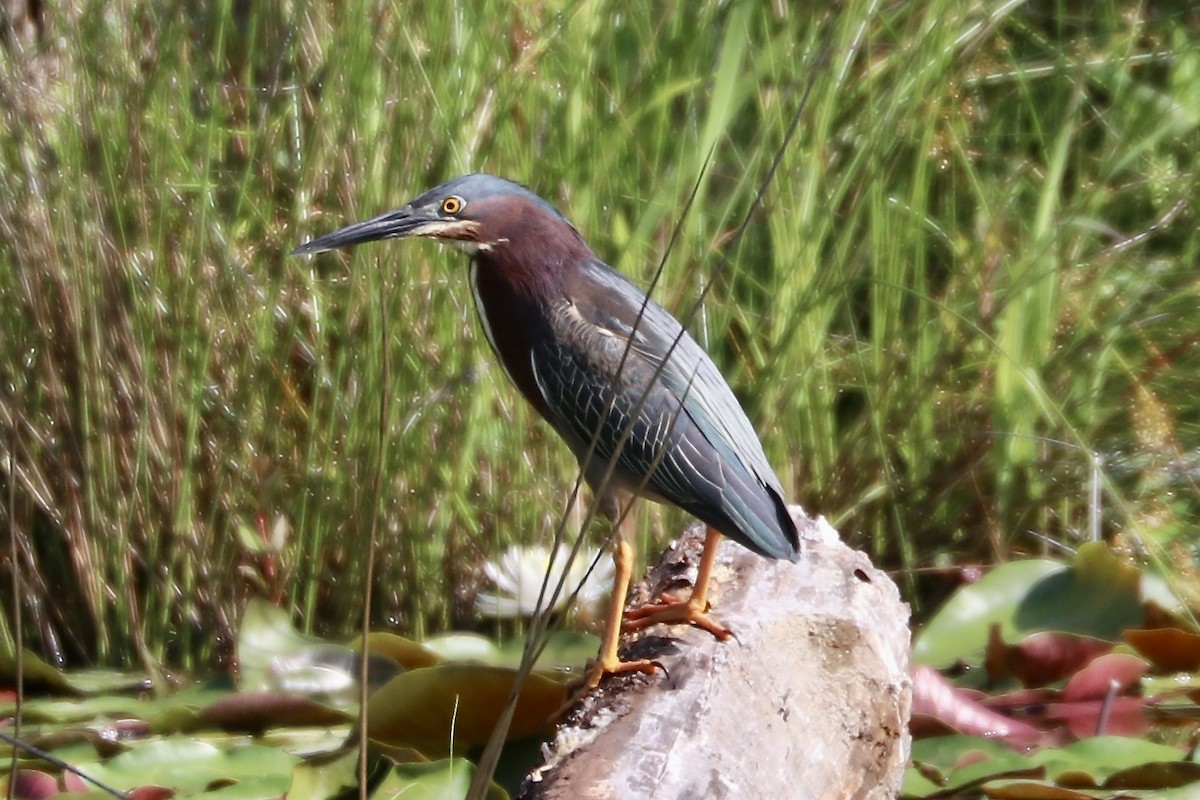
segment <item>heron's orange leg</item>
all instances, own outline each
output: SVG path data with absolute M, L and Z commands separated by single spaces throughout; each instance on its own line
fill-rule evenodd
M 672 601 L 649 604 L 628 612 L 623 630 L 628 631 L 640 630 L 655 624 L 690 624 L 707 631 L 720 640 L 732 637 L 732 632 L 713 620 L 707 613 L 709 606 L 707 596 L 721 534 L 710 526 L 706 534 L 696 581 L 689 599 L 682 601 Z
M 663 669 L 662 665 L 655 661 L 643 659 L 623 661 L 619 658 L 618 649 L 625 603 L 632 574 L 634 561 L 634 549 L 627 539 L 624 530 L 618 530 L 614 547 L 614 586 L 607 615 L 601 645 L 597 659 L 589 664 L 584 680 L 583 690 L 595 688 L 605 675 L 634 672 L 650 674 Z M 620 529 L 626 527 L 622 522 Z

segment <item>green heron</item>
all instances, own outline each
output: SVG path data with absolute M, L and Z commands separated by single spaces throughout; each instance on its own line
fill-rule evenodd
M 744 411 L 714 363 L 673 316 L 595 255 L 574 226 L 554 207 L 524 187 L 491 175 L 477 174 L 456 178 L 424 193 L 404 207 L 314 239 L 294 250 L 295 254 L 312 254 L 382 239 L 423 237 L 449 243 L 470 255 L 470 276 L 478 314 L 488 341 L 511 381 L 575 453 L 603 514 L 615 523 L 615 583 L 598 658 L 589 670 L 584 685 L 595 686 L 606 673 L 652 671 L 659 665 L 646 660 L 620 661 L 617 649 L 624 614 L 626 631 L 660 623 L 691 623 L 724 640 L 732 634 L 708 616 L 707 592 L 721 534 L 768 558 L 796 560 L 801 550 L 797 530 L 784 502 L 781 486 Z M 623 614 L 634 560 L 627 528 L 631 504 L 637 496 L 677 505 L 708 525 L 695 587 L 685 602 L 667 599 Z

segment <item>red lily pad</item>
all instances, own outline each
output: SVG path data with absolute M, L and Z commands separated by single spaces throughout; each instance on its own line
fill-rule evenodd
M 1062 696 L 1065 701 L 1075 701 L 1089 699 L 1101 699 L 1111 694 L 1121 694 L 1136 686 L 1149 669 L 1147 662 L 1131 654 L 1125 653 L 1108 653 L 1093 660 L 1072 676 L 1063 690 Z
M 1160 628 L 1156 629 L 1133 629 L 1124 631 L 1123 639 L 1159 669 L 1168 672 L 1193 672 L 1200 669 L 1200 634 L 1176 628 Z
M 11 796 L 19 800 L 42 800 L 53 795 L 57 794 L 61 791 L 57 779 L 52 775 L 36 770 L 21 768 L 0 780 L 0 791 L 6 795 L 11 789 Z
M 982 704 L 978 693 L 957 687 L 933 669 L 919 664 L 912 668 L 913 692 L 913 714 L 934 718 L 957 732 L 994 739 L 1002 739 L 1017 747 L 1028 745 L 1041 735 L 1037 729 L 1025 723 L 999 713 Z
M 200 722 L 214 725 L 224 730 L 260 734 L 273 727 L 304 726 L 330 726 L 351 722 L 354 718 L 345 712 L 323 705 L 303 696 L 272 692 L 242 692 L 228 695 L 210 704 L 197 715 Z
M 1094 659 L 1110 651 L 1114 644 L 1095 638 L 1058 631 L 1044 631 L 1031 634 L 1015 645 L 1007 645 L 1001 638 L 998 625 L 993 625 L 987 651 L 986 662 L 989 678 L 994 681 L 1003 677 L 1014 676 L 1026 687 L 1044 686 L 1071 676 Z

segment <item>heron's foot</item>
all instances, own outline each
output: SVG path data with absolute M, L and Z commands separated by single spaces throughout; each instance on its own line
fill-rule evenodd
M 719 640 L 725 640 L 733 636 L 733 632 L 719 624 L 708 615 L 708 604 L 706 600 L 694 598 L 684 601 L 667 601 L 650 604 L 627 611 L 622 629 L 625 632 L 641 630 L 656 624 L 689 624 L 707 631 Z
M 598 658 L 589 662 L 585 673 L 581 690 L 585 692 L 597 687 L 604 677 L 611 675 L 637 673 L 652 675 L 660 671 L 667 675 L 666 667 L 660 662 L 648 659 L 637 659 L 625 661 L 616 658 L 612 659 L 602 659 Z
M 574 685 L 565 703 L 549 719 L 558 720 L 565 716 L 575 705 L 597 687 L 606 676 L 633 673 L 651 675 L 660 671 L 665 674 L 669 675 L 665 666 L 657 661 L 646 659 L 638 659 L 625 661 L 615 658 L 609 660 L 597 659 L 589 661 L 581 681 Z

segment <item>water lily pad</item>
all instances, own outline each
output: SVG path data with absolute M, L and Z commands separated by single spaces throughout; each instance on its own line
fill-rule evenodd
M 1098 787 L 1110 776 L 1121 771 L 1149 763 L 1180 761 L 1184 755 L 1179 749 L 1141 739 L 1116 736 L 1099 736 L 1081 740 L 1060 748 L 1046 749 L 1033 754 L 1029 759 L 1046 767 L 1048 778 L 1055 779 L 1065 772 L 1087 773 Z
M 1031 634 L 1015 645 L 1006 644 L 999 636 L 997 626 L 993 626 L 986 653 L 986 663 L 989 679 L 993 683 L 1004 677 L 1015 676 L 1023 686 L 1044 686 L 1069 677 L 1094 659 L 1112 650 L 1114 644 L 1090 637 L 1056 631 L 1042 631 Z
M 402 798 L 406 800 L 465 800 L 475 769 L 474 764 L 463 758 L 452 758 L 426 763 L 409 763 L 395 766 L 376 790 L 375 796 Z M 493 783 L 485 796 L 488 800 L 507 800 L 508 795 Z
M 1153 629 L 1131 630 L 1124 632 L 1123 638 L 1141 654 L 1151 661 L 1160 670 L 1171 672 L 1194 672 L 1200 669 L 1200 634 L 1177 628 L 1157 628 Z
M 927 717 L 959 733 L 986 737 L 990 740 L 1005 740 L 1015 747 L 1027 745 L 1038 737 L 1038 731 L 1026 722 L 1005 715 L 984 705 L 978 692 L 957 687 L 939 673 L 924 665 L 915 665 L 912 670 L 914 726 L 921 726 Z
M 264 601 L 256 599 L 249 602 L 243 617 L 238 647 L 241 687 L 246 691 L 267 691 L 305 695 L 320 702 L 342 708 L 349 708 L 357 704 L 361 657 L 355 647 L 330 642 L 298 633 L 286 612 Z M 416 643 L 388 634 L 372 634 L 368 668 L 368 682 L 371 687 L 382 686 L 403 668 L 436 663 L 437 656 Z
M 227 731 L 241 731 L 259 735 L 270 728 L 293 726 L 330 726 L 348 723 L 354 718 L 345 712 L 323 705 L 303 696 L 272 692 L 243 692 L 229 694 L 206 707 L 199 713 L 199 720 Z
M 513 668 L 519 667 L 526 641 L 520 638 L 498 645 L 489 639 L 476 634 L 452 633 L 430 638 L 424 646 L 446 661 L 468 662 Z M 535 666 L 539 671 L 550 672 L 580 671 L 589 659 L 595 657 L 599 647 L 599 638 L 593 635 L 567 630 L 550 632 L 547 636 L 547 642 Z
M 508 699 L 517 677 L 515 670 L 479 665 L 448 664 L 415 670 L 400 675 L 370 697 L 366 717 L 367 730 L 371 739 L 395 747 L 413 748 L 431 757 L 460 754 L 487 741 Z M 556 681 L 534 674 L 528 677 L 521 689 L 509 733 L 510 740 L 553 731 L 552 715 L 567 701 L 567 690 Z
M 539 656 L 535 666 L 539 671 L 570 672 L 580 673 L 588 660 L 596 657 L 600 644 L 599 637 L 577 631 L 563 630 L 551 632 L 548 636 L 546 645 Z M 525 644 L 524 639 L 514 639 L 502 645 L 500 651 L 503 666 L 518 667 Z
M 421 668 L 435 665 L 441 660 L 440 656 L 428 647 L 409 639 L 387 632 L 371 632 L 368 637 L 369 651 L 373 654 L 378 653 L 389 657 L 406 670 Z M 358 637 L 348 645 L 355 652 L 361 651 L 361 637 Z
M 229 798 L 277 798 L 287 790 L 297 758 L 276 748 L 258 745 L 239 745 L 223 749 L 208 743 L 182 737 L 171 737 L 146 742 L 101 764 L 88 765 L 88 774 L 113 787 L 124 790 L 147 786 L 159 786 L 175 790 L 180 797 L 198 795 L 219 787 L 217 796 Z
M 51 666 L 29 650 L 22 650 L 20 662 L 24 691 L 28 693 L 47 692 L 54 692 L 62 694 L 74 694 L 78 691 L 71 684 L 64 673 Z M 11 646 L 0 646 L 0 686 L 9 687 L 16 685 L 18 663 Z
M 272 667 L 279 657 L 311 647 L 328 643 L 315 637 L 307 636 L 296 631 L 287 612 L 260 599 L 254 598 L 247 603 L 239 633 L 237 651 L 242 689 L 248 690 L 264 690 L 277 688 L 271 676 Z
M 1017 641 L 1035 631 L 1062 631 L 1112 642 L 1118 641 L 1123 631 L 1141 624 L 1143 617 L 1138 570 L 1120 559 L 1103 542 L 1082 545 L 1073 564 L 1069 566 L 1050 560 L 1036 559 L 1002 564 L 975 583 L 959 589 L 918 634 L 913 649 L 913 661 L 943 669 L 957 662 L 981 664 L 992 625 L 997 625 L 1005 641 Z
M 0 778 L 0 791 L 7 797 L 10 790 L 13 797 L 23 800 L 42 800 L 60 792 L 58 781 L 54 776 L 42 771 L 23 768 Z
M 358 797 L 359 750 L 355 748 L 346 748 L 314 756 L 297 765 L 294 770 L 291 784 L 286 796 L 287 800 L 311 800 L 315 798 L 335 798 L 339 800 L 352 800 Z M 368 751 L 367 782 L 369 787 L 374 787 L 393 766 L 392 762 Z
M 469 662 L 492 664 L 500 659 L 500 647 L 487 637 L 477 634 L 452 632 L 431 637 L 424 642 L 424 647 L 444 661 Z
M 995 777 L 1018 775 L 1032 776 L 1041 773 L 1041 768 L 999 741 L 974 736 L 952 735 L 914 741 L 911 756 L 913 766 L 906 773 L 902 789 L 902 796 L 922 796 L 944 790 L 949 795 L 948 790 Z

